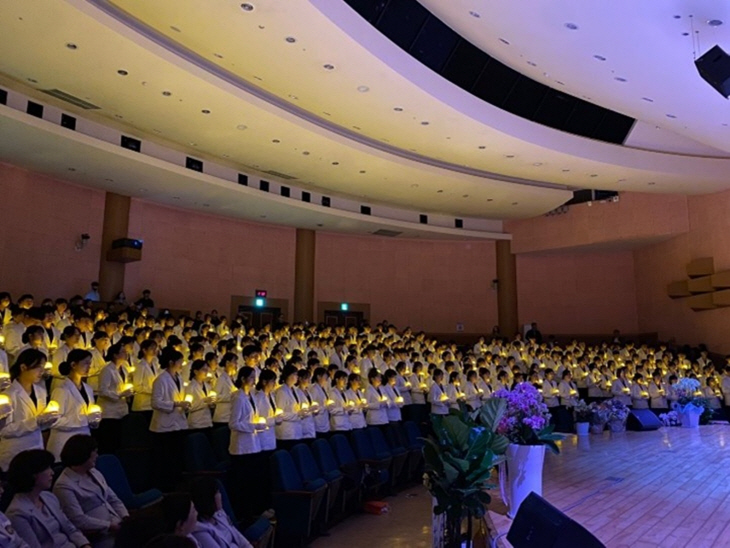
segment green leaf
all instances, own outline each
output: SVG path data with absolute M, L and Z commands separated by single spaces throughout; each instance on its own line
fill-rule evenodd
M 497 427 L 507 408 L 507 403 L 505 399 L 499 398 L 489 398 L 483 404 L 479 412 L 479 422 L 484 426 L 494 432 L 496 432 Z
M 443 427 L 452 443 L 454 447 L 462 451 L 466 451 L 468 448 L 469 435 L 470 431 L 469 427 L 462 421 L 460 417 L 452 415 L 443 416 L 442 423 Z
M 441 456 L 441 452 L 437 445 L 431 439 L 426 439 L 422 450 L 423 452 L 425 464 L 431 469 L 442 475 L 444 474 L 443 463 Z

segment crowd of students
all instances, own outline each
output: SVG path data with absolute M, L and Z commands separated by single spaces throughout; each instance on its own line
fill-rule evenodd
M 615 341 L 592 346 L 576 341 L 564 346 L 542 342 L 536 326 L 523 338 L 481 340 L 467 349 L 407 329 L 401 332 L 386 322 L 373 327 L 329 327 L 322 325 L 268 325 L 259 330 L 247 328 L 240 316 L 231 321 L 215 312 L 177 319 L 167 314 L 152 315 L 144 303 L 110 312 L 107 307 L 81 298 L 46 300 L 38 307 L 30 294 L 12 303 L 10 295 L 0 293 L 0 321 L 3 325 L 0 359 L 0 467 L 15 492 L 7 514 L 19 537 L 9 546 L 40 546 L 110 546 L 127 512 L 93 467 L 97 453 L 116 453 L 125 419 L 131 414 L 144 418 L 151 431 L 155 482 L 165 492 L 175 491 L 181 478 L 185 437 L 192 432 L 208 434 L 222 428 L 231 436 L 228 446 L 235 482 L 231 494 L 240 516 L 253 517 L 271 506 L 268 461 L 274 450 L 356 429 L 381 428 L 404 419 L 427 425 L 429 413 L 446 414 L 462 402 L 474 410 L 497 391 L 525 381 L 536 384 L 555 418 L 564 417 L 579 398 L 590 400 L 615 397 L 636 408 L 668 409 L 673 396 L 672 386 L 682 375 L 697 378 L 714 408 L 730 402 L 730 368 L 726 367 L 721 378 L 708 354 Z M 205 546 L 246 546 L 245 540 L 212 505 L 216 490 L 209 485 L 205 512 L 186 498 L 190 520 L 179 511 L 166 532 L 198 538 L 201 529 L 220 528 L 215 537 L 226 541 L 206 541 Z M 83 491 L 94 494 L 101 517 L 97 519 L 81 499 Z M 65 467 L 50 493 L 51 469 L 60 462 Z M 561 429 L 570 430 L 570 424 L 559 420 Z M 206 517 L 196 522 L 191 513 Z

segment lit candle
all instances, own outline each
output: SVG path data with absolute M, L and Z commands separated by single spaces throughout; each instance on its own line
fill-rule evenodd
M 57 401 L 52 400 L 50 401 L 49 401 L 45 408 L 44 413 L 57 413 L 60 411 L 60 407 Z
M 427 388 L 427 387 L 426 383 L 422 383 L 421 382 L 420 387 L 422 390 L 426 390 Z
M 444 393 L 442 394 L 441 395 L 440 400 L 443 401 L 444 401 L 448 400 L 448 396 Z
M 122 392 L 125 392 L 133 390 L 133 384 L 129 383 L 125 383 L 122 387 Z
M 217 397 L 217 393 L 215 391 L 211 390 L 208 393 L 208 397 L 212 398 L 210 399 L 215 399 Z
M 266 423 L 266 419 L 263 417 L 259 417 L 256 422 L 258 423 L 256 424 L 265 425 Z
M 309 404 L 305 402 L 301 404 L 301 409 L 304 410 L 308 410 L 309 408 Z
M 92 404 L 88 406 L 88 411 L 87 415 L 100 415 L 102 411 L 100 406 L 96 404 Z
M 190 394 L 189 394 L 185 396 L 184 401 L 190 403 L 192 403 L 193 399 L 193 396 Z
M 44 369 L 47 371 L 51 370 L 53 366 L 51 362 L 46 362 L 44 365 Z
M 275 416 L 279 416 L 283 414 L 283 409 L 280 408 L 276 408 L 275 412 Z
M 136 371 L 136 367 L 134 366 L 129 366 L 127 369 L 128 372 L 130 373 L 134 373 Z
M 330 399 L 329 398 L 326 402 L 327 407 L 328 406 L 331 406 L 335 404 L 334 400 Z
M 0 344 L 4 344 L 5 343 L 5 339 L 4 335 L 0 334 Z
M 367 400 L 365 398 L 361 398 L 360 401 L 361 404 L 363 405 L 367 405 Z
M 351 407 L 354 407 L 355 403 L 355 402 L 351 400 L 347 402 L 347 405 Z
M 397 402 L 395 403 L 403 403 L 404 401 L 403 397 L 402 396 L 398 396 L 395 401 Z
M 6 405 L 10 405 L 10 400 L 8 396 L 4 394 L 0 394 L 0 406 Z
M 10 378 L 10 374 L 6 372 L 0 372 L 0 379 L 8 379 Z

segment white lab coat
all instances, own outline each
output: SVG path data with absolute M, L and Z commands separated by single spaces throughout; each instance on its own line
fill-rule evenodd
M 231 434 L 229 449 L 230 455 L 239 455 L 252 454 L 260 452 L 261 448 L 255 424 L 258 416 L 251 403 L 249 397 L 244 390 L 238 390 L 233 394 L 231 402 L 231 409 L 229 423 Z
M 285 440 L 302 439 L 303 435 L 302 421 L 299 415 L 300 407 L 302 400 L 297 394 L 298 402 L 294 396 L 293 389 L 285 385 L 280 385 L 275 391 L 275 397 L 276 407 L 282 410 L 281 423 L 276 425 L 275 429 L 277 439 Z
M 344 390 L 341 391 L 333 387 L 328 391 L 328 396 L 334 403 L 329 409 L 330 426 L 332 431 L 348 431 L 352 429 L 347 403 L 348 399 Z
M 443 386 L 438 383 L 434 382 L 429 391 L 428 400 L 431 405 L 431 413 L 439 415 L 449 415 L 449 405 L 448 396 Z M 448 397 L 442 399 L 445 394 Z
M 166 369 L 154 380 L 153 385 L 151 404 L 153 411 L 150 427 L 150 431 L 160 433 L 184 430 L 188 428 L 186 416 L 182 408 L 173 406 L 175 402 L 180 402 L 184 401 L 185 394 L 182 380 L 179 378 L 179 387 L 170 373 Z
M 22 451 L 32 449 L 43 449 L 43 440 L 41 430 L 37 422 L 38 415 L 42 413 L 46 405 L 46 392 L 44 388 L 34 385 L 38 408 L 34 405 L 32 400 L 19 383 L 15 380 L 4 393 L 9 399 L 13 410 L 7 418 L 5 426 L 0 432 L 0 469 L 7 471 L 9 464 L 13 457 Z
M 188 412 L 187 420 L 189 429 L 198 429 L 209 428 L 213 426 L 212 415 L 211 410 L 208 404 L 205 400 L 208 397 L 203 388 L 203 384 L 209 395 L 211 388 L 205 383 L 201 384 L 194 379 L 189 382 L 188 386 L 184 388 L 185 395 L 192 396 L 191 406 Z
M 217 394 L 216 407 L 213 416 L 213 423 L 228 423 L 229 421 L 231 410 L 231 397 L 235 388 L 232 378 L 224 371 L 222 371 L 215 385 L 215 390 Z
M 356 391 L 352 389 L 345 390 L 345 393 L 348 401 L 355 401 L 354 411 L 349 416 L 349 418 L 352 429 L 361 429 L 367 427 L 363 405 L 364 396 L 361 391 Z
M 254 395 L 254 400 L 256 407 L 256 414 L 260 417 L 265 417 L 267 428 L 257 433 L 260 445 L 262 451 L 270 451 L 276 449 L 276 433 L 275 428 L 277 419 L 275 414 L 276 410 L 276 404 L 273 391 L 267 396 L 264 391 L 257 391 Z
M 98 405 L 102 408 L 102 419 L 120 419 L 126 416 L 129 411 L 127 399 L 120 396 L 127 381 L 123 380 L 118 367 L 114 363 L 108 363 L 101 371 L 99 377 Z
M 90 435 L 90 430 L 88 416 L 90 405 L 94 404 L 94 391 L 87 383 L 82 383 L 81 388 L 77 388 L 73 381 L 67 378 L 62 384 L 52 391 L 51 398 L 59 404 L 59 418 L 52 426 L 46 449 L 55 455 L 56 462 L 60 462 L 60 454 L 67 440 L 77 434 Z M 88 398 L 88 405 L 79 390 L 84 390 Z
M 312 400 L 318 404 L 319 411 L 318 414 L 314 415 L 314 421 L 315 431 L 318 433 L 325 433 L 329 432 L 330 426 L 330 422 L 329 413 L 327 405 L 328 396 L 324 388 L 318 384 L 311 384 L 307 390 Z
M 133 376 L 134 394 L 132 405 L 132 411 L 152 411 L 152 392 L 153 384 L 159 373 L 159 371 L 145 360 L 141 359 L 137 366 Z
M 386 392 L 382 386 L 377 389 L 370 385 L 368 385 L 366 392 L 367 408 L 366 421 L 368 425 L 383 425 L 389 423 L 387 409 L 391 402 Z

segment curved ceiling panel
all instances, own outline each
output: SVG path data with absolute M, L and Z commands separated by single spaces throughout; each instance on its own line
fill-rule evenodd
M 629 0 L 594 2 L 524 0 L 519 2 L 507 0 L 418 0 L 421 4 L 456 31 L 486 52 L 518 71 L 544 84 L 561 89 L 632 117 L 649 122 L 718 149 L 730 152 L 730 111 L 726 100 L 700 77 L 693 61 L 717 43 L 730 50 L 730 3 L 692 0 L 688 2 L 640 2 Z
M 254 9 L 244 10 L 238 2 L 213 3 L 199 1 L 159 0 L 151 4 L 127 0 L 89 0 L 95 4 L 124 10 L 123 19 L 133 26 L 152 30 L 162 40 L 178 44 L 171 50 L 196 56 L 207 70 L 233 75 L 288 103 L 297 112 L 303 111 L 342 128 L 355 139 L 361 137 L 417 155 L 425 161 L 430 158 L 519 180 L 549 182 L 575 187 L 646 191 L 649 185 L 658 191 L 697 193 L 716 191 L 730 186 L 727 176 L 729 161 L 664 154 L 615 146 L 556 131 L 509 114 L 462 91 L 408 55 L 361 18 L 344 1 L 318 0 L 295 2 L 273 1 L 249 3 Z

